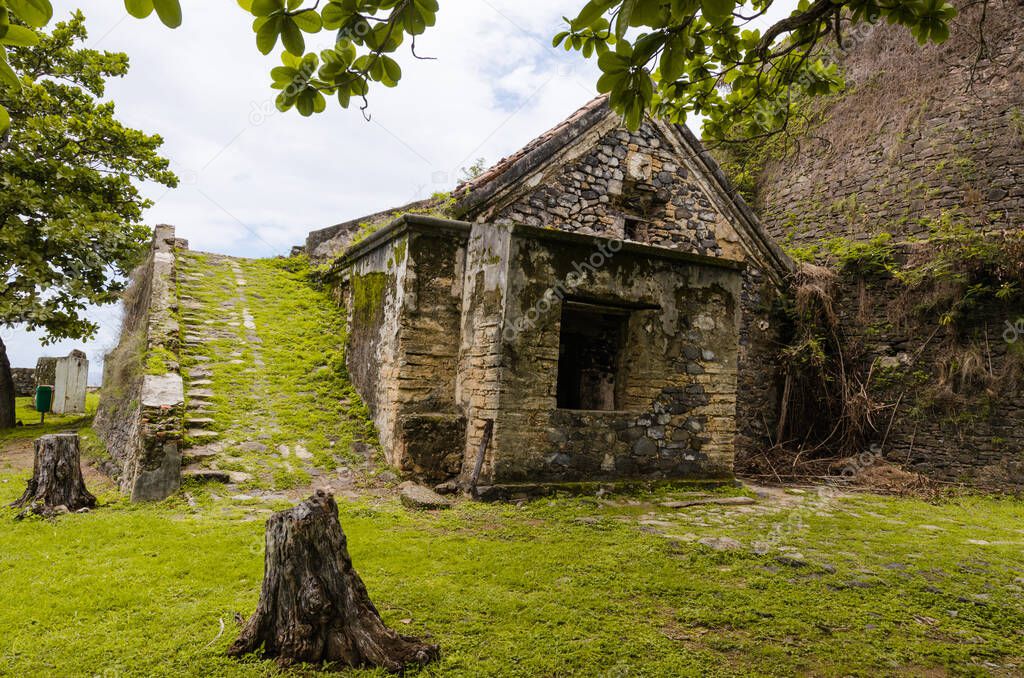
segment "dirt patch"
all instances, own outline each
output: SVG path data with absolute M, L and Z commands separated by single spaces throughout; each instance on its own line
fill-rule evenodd
M 22 439 L 8 442 L 0 445 L 0 471 L 30 474 L 33 468 L 34 454 L 34 448 L 32 439 Z M 112 479 L 100 471 L 87 461 L 82 462 L 82 474 L 88 488 L 94 492 L 115 490 L 116 486 Z

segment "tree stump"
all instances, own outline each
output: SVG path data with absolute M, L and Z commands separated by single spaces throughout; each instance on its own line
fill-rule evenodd
M 265 571 L 259 603 L 254 614 L 245 624 L 238 639 L 227 651 L 230 656 L 240 656 L 262 649 L 263 656 L 276 658 L 282 668 L 295 663 L 335 663 L 351 667 L 366 666 L 382 667 L 391 672 L 399 672 L 409 665 L 424 665 L 439 657 L 439 648 L 411 637 L 402 636 L 385 625 L 369 597 L 363 582 L 353 567 L 333 496 L 319 489 L 315 495 L 293 508 L 270 516 L 266 525 Z
M 33 474 L 22 497 L 13 503 L 11 507 L 24 509 L 19 517 L 32 513 L 49 516 L 64 512 L 92 508 L 96 505 L 96 499 L 86 488 L 80 466 L 79 436 L 75 433 L 62 433 L 43 436 L 34 441 L 34 457 Z

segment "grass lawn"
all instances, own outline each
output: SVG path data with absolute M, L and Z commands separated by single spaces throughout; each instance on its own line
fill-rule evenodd
M 22 397 L 16 398 L 15 405 L 16 412 L 14 417 L 22 422 L 24 426 L 8 429 L 0 429 L 0 449 L 5 444 L 13 441 L 34 439 L 43 435 L 56 433 L 67 430 L 78 430 L 89 426 L 98 406 L 99 396 L 97 392 L 88 392 L 86 396 L 86 414 L 57 415 L 51 414 L 46 415 L 44 423 L 40 424 L 40 414 L 34 410 L 34 399 L 30 397 Z
M 464 503 L 438 514 L 409 513 L 391 498 L 339 503 L 353 559 L 385 621 L 406 634 L 429 636 L 442 645 L 442 660 L 419 674 L 432 676 L 945 675 L 1019 675 L 1024 669 L 1024 560 L 1024 506 L 1017 500 L 971 497 L 939 503 L 852 494 L 820 504 L 813 492 L 740 507 L 703 506 L 671 510 L 658 502 L 681 493 L 666 490 L 658 497 L 542 499 L 519 506 Z M 14 523 L 11 509 L 0 510 L 0 674 L 23 676 L 275 675 L 274 663 L 253 658 L 243 664 L 223 656 L 238 631 L 233 615 L 253 612 L 262 578 L 263 520 L 277 505 L 215 497 L 206 488 L 187 488 L 196 506 L 179 497 L 159 504 L 130 505 L 106 487 L 94 487 L 102 506 L 89 514 Z M 20 493 L 28 473 L 6 468 L 0 456 L 0 502 L 8 503 Z M 695 541 L 704 536 L 731 537 L 745 548 L 718 552 Z
M 182 258 L 183 364 L 192 386 L 206 386 L 204 424 L 216 432 L 220 468 L 250 472 L 252 479 L 235 487 L 190 485 L 166 502 L 132 505 L 118 494 L 111 480 L 86 467 L 86 482 L 101 504 L 90 513 L 15 522 L 13 509 L 0 508 L 0 676 L 258 676 L 279 674 L 272 660 L 229 660 L 224 652 L 237 636 L 236 615 L 249 616 L 256 607 L 263 571 L 263 520 L 286 506 L 313 480 L 338 482 L 340 513 L 354 563 L 387 623 L 405 634 L 430 638 L 442 646 L 442 660 L 415 673 L 424 676 L 865 676 L 1024 675 L 1024 503 L 1015 499 L 960 495 L 937 503 L 864 494 L 820 495 L 813 491 L 763 490 L 754 505 L 673 506 L 669 499 L 693 498 L 693 488 L 664 489 L 652 495 L 541 499 L 520 505 L 460 502 L 450 511 L 428 514 L 406 511 L 383 483 L 359 485 L 341 471 L 375 478 L 379 453 L 368 416 L 343 369 L 344 314 L 290 262 L 239 260 L 194 253 Z M 96 398 L 90 398 L 90 414 L 0 433 L 0 507 L 19 497 L 31 472 L 31 439 L 48 432 L 80 428 L 89 460 L 101 451 L 89 428 Z M 19 401 L 19 418 L 34 423 L 26 401 Z M 312 667 L 291 670 L 287 675 L 318 675 Z

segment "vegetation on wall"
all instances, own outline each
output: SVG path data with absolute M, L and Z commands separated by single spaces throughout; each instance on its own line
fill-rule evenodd
M 983 405 L 1002 391 L 1015 388 L 1024 370 L 1018 351 L 1009 350 L 999 366 L 993 362 L 986 321 L 999 308 L 1008 319 L 1024 302 L 1024 233 L 1017 231 L 989 234 L 948 214 L 929 222 L 929 236 L 897 244 L 887 232 L 862 242 L 838 236 L 791 252 L 801 262 L 784 309 L 794 328 L 791 340 L 783 352 L 788 373 L 776 441 L 810 452 L 853 454 L 864 450 L 870 443 L 884 437 L 887 422 L 906 396 L 911 414 L 948 416 L 975 401 L 972 417 L 982 416 L 989 410 Z M 863 337 L 873 332 L 852 332 L 844 325 L 839 308 L 838 289 L 840 281 L 853 281 L 863 302 L 867 286 L 874 285 L 895 292 L 895 301 L 887 308 L 888 323 L 879 333 L 899 328 L 916 345 L 902 365 L 874 359 Z M 915 363 L 931 341 L 935 360 L 927 369 Z M 862 307 L 859 319 L 846 319 L 850 328 L 867 319 Z
M 433 194 L 430 199 L 416 207 L 405 208 L 386 213 L 376 218 L 362 222 L 350 241 L 347 249 L 349 249 L 385 227 L 400 217 L 409 214 L 447 218 L 452 217 L 452 210 L 457 200 L 451 192 Z

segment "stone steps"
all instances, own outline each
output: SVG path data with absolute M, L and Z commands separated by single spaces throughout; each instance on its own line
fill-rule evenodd
M 201 441 L 212 441 L 217 439 L 221 436 L 218 432 L 205 429 L 187 429 L 185 433 L 186 437 L 192 440 Z
M 214 482 L 224 484 L 242 483 L 251 479 L 251 475 L 243 472 L 235 471 L 226 471 L 217 469 L 201 468 L 191 466 L 182 470 L 182 480 L 190 479 L 202 482 Z

